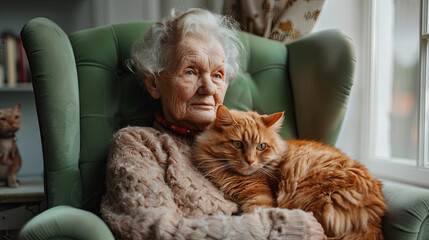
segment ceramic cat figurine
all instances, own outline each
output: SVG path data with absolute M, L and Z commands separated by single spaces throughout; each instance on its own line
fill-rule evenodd
M 327 236 L 335 239 L 360 240 L 383 239 L 381 227 L 381 219 L 385 211 L 385 202 L 381 192 L 381 183 L 370 175 L 366 168 L 358 162 L 351 159 L 336 148 L 313 141 L 295 140 L 283 140 L 278 133 L 283 119 L 283 112 L 270 115 L 260 115 L 254 112 L 244 112 L 233 110 L 229 110 L 224 106 L 220 106 L 217 111 L 216 118 L 206 131 L 197 136 L 193 149 L 193 156 L 196 167 L 219 188 L 224 192 L 226 197 L 238 203 L 244 212 L 251 212 L 260 207 L 277 207 L 291 209 L 299 208 L 305 211 L 312 212 L 323 227 Z
M 15 135 L 16 131 L 19 129 L 21 121 L 21 105 L 17 104 L 13 109 L 0 109 L 0 181 L 6 181 L 6 185 L 10 187 L 18 187 L 19 184 L 16 178 L 16 175 L 19 170 L 21 166 L 21 159 L 16 142 Z

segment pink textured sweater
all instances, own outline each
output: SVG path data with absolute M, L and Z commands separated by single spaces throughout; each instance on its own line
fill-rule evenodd
M 156 124 L 154 128 L 144 127 L 127 127 L 117 132 L 110 154 L 107 166 L 106 194 L 103 199 L 101 206 L 102 217 L 118 239 L 267 239 L 307 239 L 303 220 L 304 214 L 301 210 L 271 209 L 262 209 L 250 214 L 244 214 L 240 216 L 231 215 L 237 211 L 236 204 L 224 198 L 223 194 L 197 171 L 191 161 L 191 147 L 193 139 L 177 135 Z

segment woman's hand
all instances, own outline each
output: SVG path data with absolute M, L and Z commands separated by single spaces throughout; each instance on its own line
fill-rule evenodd
M 327 239 L 327 238 L 324 233 L 324 231 L 320 223 L 317 221 L 312 212 L 306 212 L 304 216 L 304 225 L 305 223 L 308 239 L 315 240 L 323 240 Z

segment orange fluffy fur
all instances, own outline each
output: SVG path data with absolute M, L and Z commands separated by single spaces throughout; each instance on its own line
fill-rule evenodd
M 12 187 L 19 187 L 19 182 L 16 178 L 17 173 L 21 167 L 21 159 L 16 142 L 15 136 L 15 132 L 18 131 L 21 123 L 21 105 L 17 104 L 14 108 L 10 109 L 8 108 L 0 109 L 0 182 L 5 181 L 7 186 Z
M 337 148 L 313 141 L 295 140 L 283 140 L 278 133 L 282 123 L 283 113 L 278 113 L 270 115 L 260 115 L 254 112 L 245 112 L 230 110 L 223 106 L 219 106 L 216 119 L 208 129 L 196 138 L 193 155 L 195 164 L 199 170 L 224 192 L 226 196 L 239 204 L 244 212 L 251 212 L 260 207 L 277 207 L 291 209 L 297 208 L 313 213 L 316 218 L 322 225 L 328 237 L 347 239 L 363 239 L 368 240 L 383 239 L 381 227 L 381 219 L 385 211 L 385 203 L 381 191 L 381 183 L 370 175 L 366 168 L 360 163 L 349 158 Z

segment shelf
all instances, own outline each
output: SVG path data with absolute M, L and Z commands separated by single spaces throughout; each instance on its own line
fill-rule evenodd
M 19 177 L 16 178 L 20 181 L 20 186 L 17 188 L 11 188 L 4 186 L 0 186 L 0 204 L 9 203 L 21 203 L 40 202 L 43 200 L 44 194 L 43 178 L 38 176 L 32 177 L 34 176 L 29 176 Z
M 32 83 L 20 83 L 13 86 L 9 86 L 7 85 L 0 87 L 0 93 L 8 93 L 25 92 L 33 92 L 33 90 Z

